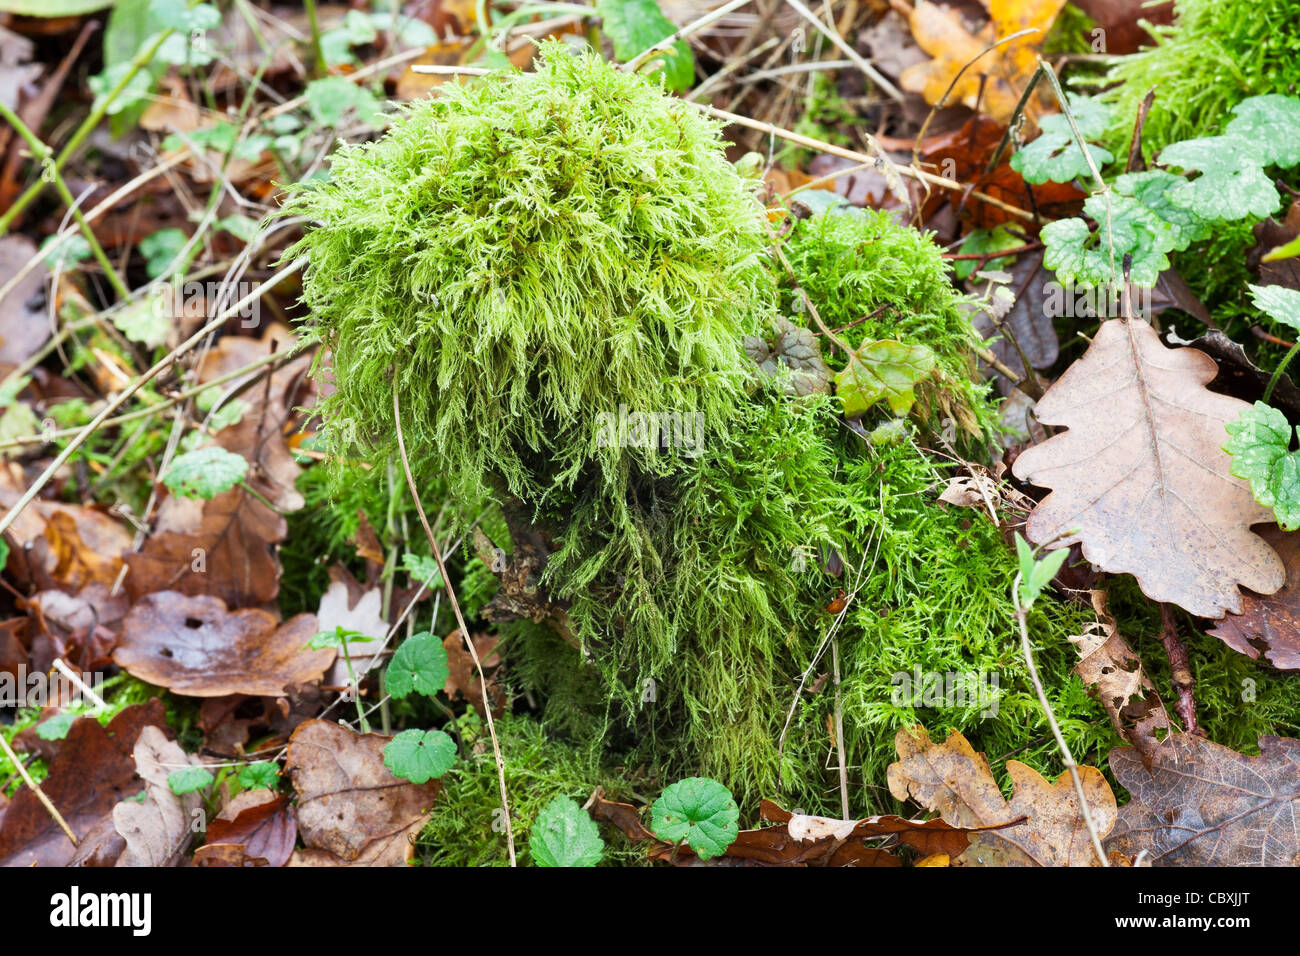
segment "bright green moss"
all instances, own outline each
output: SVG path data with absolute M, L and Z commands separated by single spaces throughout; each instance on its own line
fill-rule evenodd
M 605 422 L 622 408 L 644 413 L 673 412 L 711 435 L 727 425 L 741 393 L 741 336 L 767 308 L 770 284 L 763 267 L 767 227 L 749 186 L 724 158 L 719 125 L 643 78 L 623 73 L 593 54 L 569 55 L 560 43 L 548 43 L 537 74 L 496 74 L 412 104 L 382 140 L 336 153 L 330 183 L 297 191 L 284 209 L 315 223 L 289 254 L 308 257 L 303 296 L 331 359 L 336 392 L 322 404 L 338 451 L 384 462 L 395 449 L 391 376 L 397 379 L 413 469 L 419 482 L 446 475 L 456 496 L 471 500 L 504 491 L 535 504 L 595 479 L 611 502 L 622 498 L 632 471 L 667 474 L 684 466 L 680 450 L 608 443 Z
M 1104 78 L 1109 87 L 1099 96 L 1114 107 L 1114 120 L 1108 139 L 1117 157 L 1126 155 L 1138 107 L 1149 90 L 1156 87 L 1156 97 L 1144 128 L 1143 147 L 1148 159 L 1169 143 L 1218 133 L 1229 117 L 1231 108 L 1248 96 L 1270 93 L 1294 94 L 1300 82 L 1300 0 L 1176 0 L 1176 19 L 1172 26 L 1154 27 L 1157 45 L 1118 59 Z

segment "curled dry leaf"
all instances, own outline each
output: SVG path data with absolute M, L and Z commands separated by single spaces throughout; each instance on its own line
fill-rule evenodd
M 1120 810 L 1118 823 L 1106 846 L 1131 858 L 1146 850 L 1144 859 L 1155 866 L 1300 866 L 1300 740 L 1271 737 L 1260 738 L 1260 756 L 1245 756 L 1197 735 L 1180 733 L 1167 739 L 1157 750 L 1155 763 L 1149 773 L 1133 749 L 1122 747 L 1111 752 L 1110 766 L 1120 784 L 1130 792 L 1131 800 Z
M 1103 322 L 1091 345 L 1037 403 L 1037 419 L 1044 424 L 1066 426 L 1068 430 L 1022 452 L 1012 468 L 1017 478 L 1053 490 L 1030 515 L 1025 531 L 1032 542 L 1058 547 L 1080 542 L 1085 558 L 1108 572 L 1133 574 L 1151 599 L 1178 604 L 1195 615 L 1216 618 L 1242 607 L 1238 584 L 1268 595 L 1283 585 L 1283 564 L 1266 542 L 1251 531 L 1251 524 L 1272 523 L 1271 510 L 1256 503 L 1247 482 L 1231 476 L 1224 427 L 1249 406 L 1237 399 L 1209 391 L 1205 386 L 1216 376 L 1215 362 L 1197 349 L 1166 349 L 1149 325 L 1137 320 L 1116 319 Z
M 195 864 L 213 866 L 244 866 L 267 865 L 274 867 L 284 866 L 292 855 L 297 837 L 297 826 L 295 814 L 286 797 L 264 789 L 240 792 L 208 825 L 205 845 L 196 851 Z
M 1254 659 L 1263 658 L 1278 670 L 1300 670 L 1300 533 L 1287 533 L 1276 527 L 1261 529 L 1260 534 L 1279 554 L 1286 569 L 1286 583 L 1274 594 L 1266 596 L 1248 593 L 1244 596 L 1240 615 L 1228 615 L 1208 632 L 1234 649 Z
M 999 828 L 971 835 L 971 846 L 954 861 L 954 865 L 1075 866 L 1099 866 L 1069 772 L 1062 774 L 1053 785 L 1028 766 L 1010 759 L 1005 766 L 1015 789 L 1010 803 L 1003 796 L 984 756 L 975 752 L 965 738 L 955 730 L 943 744 L 932 743 L 923 727 L 900 730 L 894 742 L 901 760 L 889 766 L 887 774 L 890 792 L 898 800 L 912 799 L 940 815 L 944 822 L 961 829 Z M 1102 773 L 1094 768 L 1079 767 L 1093 822 L 1100 837 L 1109 833 L 1116 820 L 1116 801 Z
M 287 693 L 289 687 L 319 680 L 334 660 L 334 649 L 310 650 L 303 648 L 317 632 L 315 615 L 300 614 L 281 625 L 271 613 L 258 609 L 228 611 L 223 601 L 214 597 L 189 597 L 171 590 L 144 596 L 125 619 L 122 638 L 114 654 L 114 662 L 134 676 L 188 697 L 218 697 L 234 694 L 278 697 Z
M 1083 634 L 1069 637 L 1081 658 L 1074 671 L 1086 684 L 1093 686 L 1117 731 L 1137 749 L 1144 763 L 1149 767 L 1159 743 L 1172 731 L 1168 715 L 1153 684 L 1143 672 L 1140 660 L 1118 630 L 1114 618 L 1107 612 L 1105 592 L 1094 590 L 1090 595 L 1099 620 Z
M 395 777 L 384 764 L 383 750 L 390 738 L 375 734 L 361 734 L 326 720 L 309 720 L 300 725 L 289 741 L 286 768 L 298 794 L 298 825 L 306 850 L 295 853 L 289 865 L 324 866 L 401 866 L 414 857 L 412 840 L 418 833 L 441 786 L 437 780 L 419 786 Z
M 119 867 L 171 867 L 179 863 L 193 836 L 195 815 L 202 814 L 202 794 L 193 792 L 178 796 L 173 793 L 168 783 L 169 774 L 180 767 L 198 763 L 154 726 L 147 726 L 140 733 L 133 751 L 136 773 L 144 781 L 145 799 L 141 802 L 123 800 L 113 808 L 112 817 L 115 828 L 126 844 L 115 865 Z

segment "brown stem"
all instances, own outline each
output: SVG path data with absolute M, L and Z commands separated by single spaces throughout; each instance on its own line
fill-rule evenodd
M 1195 681 L 1190 670 L 1187 651 L 1177 632 L 1177 623 L 1172 607 L 1168 604 L 1161 603 L 1160 608 L 1162 621 L 1161 636 L 1170 664 L 1172 681 L 1177 691 L 1176 711 L 1187 733 L 1203 734 L 1197 723 L 1195 701 L 1193 693 Z

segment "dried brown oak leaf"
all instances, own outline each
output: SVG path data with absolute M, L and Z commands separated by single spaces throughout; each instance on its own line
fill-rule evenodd
M 1010 803 L 1004 798 L 984 756 L 975 752 L 963 735 L 953 732 L 943 744 L 932 743 L 923 727 L 899 730 L 894 743 L 901 759 L 888 767 L 887 778 L 891 794 L 898 800 L 912 799 L 936 813 L 953 828 L 976 829 L 1008 824 L 999 829 L 970 834 L 971 845 L 953 865 L 1074 866 L 1099 866 L 1069 772 L 1062 774 L 1053 785 L 1028 766 L 1010 759 L 1005 766 L 1015 789 Z M 1101 838 L 1110 832 L 1116 820 L 1116 802 L 1103 774 L 1093 767 L 1079 767 L 1079 771 L 1094 826 Z
M 1153 866 L 1300 866 L 1300 740 L 1271 737 L 1260 737 L 1260 756 L 1246 756 L 1194 734 L 1178 734 L 1167 739 L 1158 750 L 1156 763 L 1149 774 L 1131 747 L 1112 750 L 1109 763 L 1119 783 L 1129 791 L 1132 799 L 1120 810 L 1118 823 L 1106 846 L 1131 858 L 1146 850 L 1146 860 Z
M 1244 596 L 1241 615 L 1228 615 L 1209 632 L 1234 649 L 1254 659 L 1264 658 L 1278 670 L 1300 670 L 1300 533 L 1285 533 L 1278 527 L 1262 529 L 1260 533 L 1278 552 L 1286 569 L 1286 584 L 1269 597 L 1248 593 Z
M 1052 491 L 1032 512 L 1025 527 L 1029 540 L 1058 547 L 1080 542 L 1085 558 L 1108 572 L 1134 574 L 1143 592 L 1153 600 L 1177 604 L 1196 615 L 1213 618 L 1241 608 L 1239 584 L 1266 595 L 1281 588 L 1285 576 L 1281 560 L 1268 544 L 1250 530 L 1253 524 L 1273 522 L 1271 510 L 1256 503 L 1247 482 L 1230 475 L 1230 457 L 1223 450 L 1227 425 L 1249 406 L 1239 399 L 1211 392 L 1205 387 L 1217 373 L 1212 358 L 1195 349 L 1165 347 L 1147 323 L 1116 318 L 1102 323 L 1090 347 L 1038 401 L 1036 417 L 1044 424 L 1066 426 L 1068 430 L 1024 451 L 1012 466 L 1016 477 Z
M 289 865 L 322 866 L 401 866 L 414 857 L 412 840 L 418 833 L 440 789 L 440 780 L 418 785 L 396 778 L 384 764 L 384 748 L 391 738 L 375 734 L 360 734 L 330 721 L 316 719 L 302 723 L 289 740 L 286 767 L 298 796 L 297 824 L 306 850 L 295 852 Z
M 1120 735 L 1137 748 L 1144 764 L 1150 766 L 1159 743 L 1172 732 L 1168 714 L 1153 684 L 1143 672 L 1140 659 L 1118 630 L 1114 619 L 1107 610 L 1104 591 L 1092 591 L 1092 602 L 1099 619 L 1081 635 L 1069 636 L 1081 658 L 1074 670 L 1084 683 L 1094 687 L 1099 699 Z
M 317 632 L 315 615 L 300 614 L 281 625 L 270 613 L 257 609 L 231 611 L 216 597 L 188 597 L 172 590 L 144 596 L 124 621 L 122 638 L 114 653 L 114 662 L 134 676 L 182 695 L 196 697 L 219 697 L 232 694 L 280 697 L 292 686 L 319 680 L 335 659 L 334 649 L 311 650 L 304 647 Z

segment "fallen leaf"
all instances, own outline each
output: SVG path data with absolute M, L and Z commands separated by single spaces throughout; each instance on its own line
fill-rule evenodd
M 287 692 L 287 687 L 319 681 L 334 659 L 334 649 L 308 650 L 304 647 L 318 631 L 314 615 L 300 614 L 281 625 L 271 613 L 258 609 L 229 611 L 219 597 L 188 597 L 177 592 L 164 591 L 145 596 L 136 605 L 124 621 L 122 638 L 114 654 L 115 663 L 136 677 L 185 696 L 214 697 L 236 694 L 279 697 Z
M 194 791 L 181 796 L 174 794 L 168 782 L 169 773 L 181 766 L 199 764 L 154 726 L 146 726 L 139 735 L 132 753 L 137 775 L 144 781 L 145 799 L 141 802 L 122 800 L 112 810 L 114 826 L 126 845 L 115 865 L 119 867 L 169 867 L 177 865 L 190 844 L 194 831 L 195 814 L 202 814 L 202 794 Z
M 447 636 L 442 643 L 447 655 L 448 677 L 443 690 L 453 701 L 458 694 L 483 717 L 483 684 L 480 680 L 472 658 L 458 629 Z M 494 635 L 480 634 L 473 637 L 474 646 L 485 672 L 491 671 L 500 664 L 500 659 L 495 650 L 499 639 Z M 500 714 L 505 702 L 504 690 L 496 683 L 493 675 L 487 674 L 488 699 L 492 702 L 494 716 Z
M 1257 660 L 1261 657 L 1277 669 L 1289 671 L 1300 670 L 1300 533 L 1287 533 L 1276 527 L 1262 529 L 1259 533 L 1278 553 L 1286 570 L 1286 583 L 1272 595 L 1245 594 L 1239 614 L 1228 614 L 1208 632 L 1237 651 Z
M 960 829 L 1002 828 L 972 835 L 971 846 L 954 861 L 956 865 L 982 865 L 1049 866 L 1099 866 L 1070 774 L 1063 772 L 1053 785 L 1025 764 L 1009 759 L 1005 767 L 1015 789 L 1010 803 L 1003 796 L 984 756 L 976 753 L 962 735 L 954 731 L 943 744 L 933 744 L 923 727 L 900 730 L 894 741 L 901 760 L 890 765 L 886 774 L 891 794 L 898 800 L 912 799 L 938 814 L 947 823 Z M 1104 838 L 1115 824 L 1116 801 L 1100 770 L 1080 766 L 1079 771 L 1097 834 Z
M 1157 751 L 1155 764 L 1149 774 L 1133 748 L 1118 748 L 1110 754 L 1110 765 L 1118 782 L 1130 792 L 1131 800 L 1120 810 L 1118 823 L 1106 846 L 1134 859 L 1143 850 L 1153 866 L 1300 866 L 1300 740 L 1262 736 L 1259 756 L 1245 756 L 1195 734 L 1177 734 L 1167 739 Z
M 240 865 L 256 865 L 253 861 L 262 860 L 266 866 L 279 867 L 286 865 L 293 852 L 297 837 L 297 824 L 295 814 L 286 797 L 264 789 L 240 792 L 208 825 L 205 846 L 196 851 L 196 863 L 208 865 L 229 865 L 230 851 L 217 847 L 237 847 L 240 852 Z
M 1012 469 L 1021 480 L 1053 490 L 1029 516 L 1025 531 L 1032 542 L 1060 547 L 1080 542 L 1086 558 L 1109 573 L 1133 573 L 1144 593 L 1153 600 L 1178 604 L 1195 615 L 1214 618 L 1241 608 L 1239 584 L 1266 595 L 1275 592 L 1284 582 L 1283 563 L 1264 540 L 1251 532 L 1251 524 L 1272 523 L 1272 511 L 1256 502 L 1246 481 L 1231 476 L 1225 427 L 1250 405 L 1205 388 L 1217 371 L 1212 358 L 1194 349 L 1166 349 L 1149 325 L 1138 320 L 1104 321 L 1090 347 L 1038 401 L 1036 415 L 1043 424 L 1068 426 L 1068 430 L 1020 453 Z
M 411 841 L 418 833 L 441 787 L 437 780 L 418 786 L 395 777 L 384 765 L 384 748 L 390 738 L 376 734 L 361 734 L 326 720 L 310 720 L 299 726 L 289 741 L 286 769 L 298 795 L 298 825 L 306 850 L 295 853 L 290 865 L 367 865 L 400 866 L 412 859 L 415 852 Z
M 1085 633 L 1069 637 L 1081 659 L 1073 670 L 1084 683 L 1093 687 L 1117 731 L 1137 749 L 1144 762 L 1149 765 L 1159 744 L 1172 730 L 1168 715 L 1153 684 L 1142 670 L 1141 661 L 1118 630 L 1115 620 L 1108 612 L 1104 592 L 1095 590 L 1091 592 L 1093 607 L 1099 618 Z
M 376 587 L 355 595 L 349 585 L 356 582 L 334 577 L 320 601 L 317 614 L 317 628 L 319 632 L 334 632 L 340 627 L 373 638 L 371 642 L 350 642 L 348 648 L 352 669 L 358 681 L 372 668 L 384 660 L 378 653 L 389 629 L 382 616 L 382 589 Z M 348 662 L 340 650 L 325 682 L 332 687 L 346 687 L 350 685 Z
M 39 351 L 51 337 L 51 323 L 46 313 L 45 292 L 48 269 L 42 264 L 30 271 L 0 303 L 0 366 L 17 366 Z M 0 236 L 0 286 L 6 285 L 37 252 L 37 248 L 32 241 L 21 235 Z

